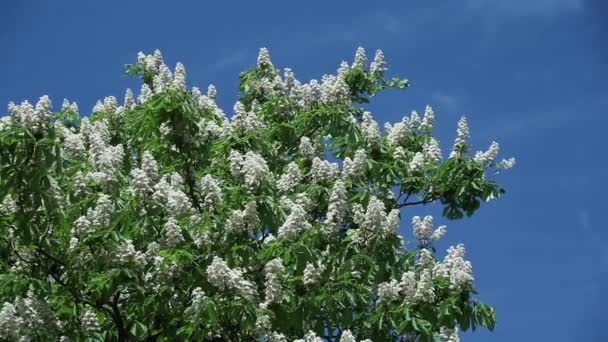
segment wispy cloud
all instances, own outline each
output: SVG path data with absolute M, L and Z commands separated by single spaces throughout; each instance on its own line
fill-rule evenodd
M 397 33 L 401 27 L 401 23 L 399 19 L 393 14 L 386 10 L 379 10 L 376 14 L 376 18 L 378 22 L 382 24 L 382 28 L 386 31 L 390 33 Z
M 436 91 L 431 95 L 433 100 L 435 101 L 441 106 L 448 110 L 455 110 L 458 106 L 458 99 L 455 95 L 449 94 L 443 91 L 437 90 L 439 91 Z
M 234 51 L 218 60 L 209 67 L 214 70 L 221 70 L 233 66 L 241 64 L 245 62 L 246 58 L 250 57 L 250 53 L 249 49 L 245 48 L 241 48 L 241 49 Z
M 475 10 L 493 10 L 502 13 L 516 15 L 541 14 L 554 14 L 562 12 L 578 12 L 582 10 L 584 0 L 468 0 L 467 3 L 468 8 Z

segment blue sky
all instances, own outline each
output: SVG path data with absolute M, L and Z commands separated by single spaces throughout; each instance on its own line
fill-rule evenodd
M 438 247 L 443 251 L 450 244 L 464 241 L 473 264 L 481 299 L 497 307 L 498 323 L 495 333 L 481 331 L 463 336 L 465 341 L 608 341 L 608 331 L 602 324 L 608 322 L 608 232 L 601 217 L 608 209 L 608 160 L 603 135 L 608 127 L 608 44 L 608 3 L 603 0 L 492 0 L 368 2 L 299 1 L 213 2 L 107 1 L 3 1 L 0 5 L 0 102 L 35 100 L 42 94 L 50 95 L 58 109 L 64 96 L 78 103 L 82 112 L 90 110 L 97 99 L 110 95 L 121 98 L 127 85 L 138 90 L 136 81 L 122 75 L 122 65 L 133 62 L 138 51 L 162 50 L 170 65 L 181 60 L 187 68 L 189 84 L 204 88 L 211 82 L 217 86 L 221 105 L 229 113 L 235 99 L 238 72 L 254 64 L 259 46 L 269 47 L 275 65 L 293 68 L 299 79 L 307 80 L 335 70 L 341 60 L 351 60 L 356 46 L 364 46 L 369 52 L 382 47 L 389 63 L 389 74 L 409 78 L 413 86 L 405 91 L 390 91 L 378 96 L 371 108 L 381 123 L 397 120 L 413 109 L 422 111 L 427 103 L 434 106 L 437 117 L 436 132 L 445 151 L 450 147 L 459 115 L 468 114 L 474 147 L 485 150 L 492 140 L 500 141 L 504 157 L 516 156 L 518 163 L 515 169 L 498 177 L 508 192 L 503 199 L 489 203 L 472 218 L 448 223 L 448 235 Z M 435 208 L 413 208 L 404 213 L 404 234 L 410 237 L 409 216 L 438 212 Z

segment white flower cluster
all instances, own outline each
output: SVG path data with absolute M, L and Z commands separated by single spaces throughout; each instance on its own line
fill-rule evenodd
M 231 172 L 235 177 L 242 177 L 246 186 L 250 190 L 255 190 L 265 183 L 268 179 L 270 173 L 269 168 L 264 158 L 255 152 L 249 151 L 244 155 L 236 150 L 232 150 L 229 157 Z
M 185 68 L 182 63 L 177 62 L 174 75 L 170 70 L 164 61 L 162 54 L 159 50 L 155 50 L 153 54 L 147 55 L 142 52 L 138 52 L 137 59 L 138 65 L 153 76 L 153 87 L 154 93 L 160 93 L 170 88 L 184 91 L 186 88 L 186 73 Z M 140 102 L 143 103 L 147 101 L 151 92 L 148 86 L 144 84 L 142 87 L 142 94 L 140 97 Z M 143 90 L 145 85 L 147 89 Z
M 235 114 L 232 118 L 232 128 L 234 132 L 244 133 L 252 131 L 261 128 L 265 127 L 265 123 L 258 116 L 255 110 L 257 106 L 253 104 L 251 110 L 247 111 L 244 105 L 239 101 L 234 105 L 234 110 Z
M 321 102 L 326 103 L 333 103 L 350 104 L 351 100 L 351 92 L 349 87 L 345 79 L 345 72 L 338 72 L 338 76 L 330 75 L 323 75 L 321 85 Z
M 516 162 L 515 158 L 511 157 L 512 158 L 501 160 L 497 165 L 497 169 L 501 170 L 507 170 L 515 166 Z
M 314 147 L 311 142 L 310 138 L 304 136 L 300 138 L 299 151 L 300 155 L 306 160 L 311 160 L 316 157 L 316 152 Z
M 192 205 L 190 200 L 186 194 L 182 190 L 184 186 L 183 179 L 176 171 L 168 177 L 163 177 L 160 180 L 154 187 L 153 199 L 160 203 L 166 203 L 165 206 L 170 213 L 174 215 L 178 215 L 184 213 L 192 212 Z
M 109 196 L 105 194 L 101 194 L 98 199 L 94 208 L 89 208 L 87 212 L 86 216 L 81 216 L 74 221 L 74 225 L 71 231 L 72 240 L 71 244 L 76 244 L 81 240 L 88 238 L 98 228 L 106 227 L 110 222 L 113 209 L 113 205 Z
M 353 205 L 354 221 L 359 227 L 363 234 L 367 235 L 372 234 L 395 234 L 399 223 L 399 209 L 393 209 L 388 215 L 385 210 L 385 206 L 383 202 L 375 196 L 371 196 L 366 210 L 364 212 L 361 206 L 357 204 Z
M 435 117 L 434 112 L 431 106 L 427 105 L 425 108 L 425 111 L 423 115 L 423 118 L 418 128 L 421 133 L 431 133 L 432 130 L 434 125 Z
M 422 153 L 423 153 L 425 161 L 434 164 L 442 160 L 442 153 L 438 142 L 435 138 L 431 137 L 424 143 Z
M 340 171 L 338 163 L 330 163 L 329 161 L 320 159 L 319 157 L 313 157 L 312 164 L 310 174 L 313 182 L 318 183 L 326 181 L 331 181 L 335 179 L 339 176 Z
M 131 188 L 135 193 L 143 195 L 152 192 L 153 187 L 154 183 L 158 180 L 158 168 L 157 163 L 150 152 L 146 151 L 142 154 L 141 168 L 133 168 L 130 173 Z
M 405 116 L 398 122 L 393 125 L 389 123 L 385 123 L 385 129 L 387 133 L 389 144 L 394 147 L 398 146 L 404 143 L 408 135 L 415 134 L 425 134 L 431 132 L 434 122 L 434 112 L 430 106 L 426 106 L 426 107 L 423 119 L 421 120 L 419 115 L 416 111 L 412 111 L 409 117 Z
M 414 236 L 419 240 L 421 246 L 427 246 L 434 241 L 438 240 L 445 234 L 446 230 L 446 225 L 439 226 L 435 231 L 433 228 L 433 216 L 427 215 L 422 219 L 418 216 L 414 216 L 412 220 L 412 224 Z
M 209 210 L 212 210 L 218 206 L 221 202 L 223 197 L 221 187 L 221 182 L 210 175 L 205 175 L 201 180 L 199 184 L 199 190 L 202 196 L 202 203 L 203 207 Z
M 365 69 L 366 67 L 367 58 L 365 50 L 363 47 L 359 46 L 356 50 L 352 68 L 358 68 Z
M 378 146 L 381 139 L 381 135 L 378 124 L 373 118 L 370 112 L 365 111 L 362 116 L 361 129 L 362 135 L 365 140 L 367 144 L 368 148 L 373 148 Z
M 198 312 L 199 314 L 202 303 L 202 302 L 206 297 L 205 292 L 199 287 L 197 287 L 192 290 L 191 295 L 191 304 L 185 311 L 185 312 L 187 316 L 198 315 Z
M 464 259 L 465 252 L 465 248 L 463 244 L 457 244 L 459 245 L 449 247 L 447 251 L 448 253 L 442 262 L 434 266 L 433 273 L 436 276 L 440 276 L 448 278 L 450 282 L 450 288 L 457 290 L 462 289 L 470 285 L 473 281 L 472 266 L 470 262 Z
M 456 136 L 450 157 L 451 158 L 460 156 L 466 150 L 468 146 L 468 140 L 470 135 L 469 130 L 468 124 L 465 116 L 462 116 L 458 123 L 457 132 L 457 136 Z
M 233 290 L 239 295 L 245 298 L 253 298 L 256 292 L 254 283 L 243 278 L 243 270 L 237 269 L 231 269 L 224 260 L 216 256 L 207 268 L 208 281 L 214 286 L 222 290 Z
M 439 336 L 441 340 L 441 342 L 460 342 L 460 339 L 458 333 L 458 328 L 456 325 L 454 329 L 447 328 L 445 327 L 441 327 Z
M 9 114 L 13 121 L 21 126 L 34 132 L 40 132 L 47 128 L 50 122 L 52 104 L 50 99 L 47 95 L 43 95 L 38 101 L 35 107 L 31 105 L 28 101 L 23 101 L 20 105 L 16 105 L 12 102 L 9 102 L 8 109 Z
M 354 158 L 346 157 L 343 163 L 343 175 L 350 177 L 357 177 L 362 176 L 366 173 L 368 166 L 368 158 L 366 152 L 362 149 L 358 149 L 355 153 Z
M 431 302 L 435 300 L 435 295 L 432 280 L 432 274 L 430 269 L 423 269 L 418 280 L 416 278 L 416 274 L 412 271 L 408 271 L 403 273 L 400 281 L 392 280 L 388 282 L 381 283 L 378 287 L 378 301 L 382 303 L 386 303 L 399 300 L 407 304 L 411 304 L 423 302 Z
M 90 335 L 99 332 L 101 328 L 98 321 L 96 313 L 90 308 L 86 308 L 83 312 L 81 316 L 81 329 L 85 334 Z
M 257 67 L 260 68 L 271 68 L 274 66 L 273 65 L 270 58 L 270 54 L 267 48 L 263 47 L 264 48 L 260 48 L 257 61 Z
M 78 114 L 79 113 L 79 109 L 77 103 L 75 102 L 71 103 L 66 99 L 64 99 L 62 103 L 61 111 L 67 111 Z
M 83 118 L 81 122 L 81 132 L 83 136 L 88 143 L 88 149 L 89 159 L 95 168 L 95 171 L 88 173 L 86 177 L 89 181 L 93 181 L 101 186 L 105 189 L 108 189 L 114 178 L 114 175 L 119 172 L 119 169 L 123 161 L 125 154 L 122 144 L 114 146 L 110 145 L 110 131 L 105 121 L 98 121 L 91 123 L 88 118 Z
M 295 162 L 290 162 L 286 167 L 286 169 L 277 182 L 277 189 L 283 193 L 288 193 L 294 191 L 295 189 L 300 183 L 302 179 L 302 175 L 298 166 Z
M 256 333 L 263 335 L 269 332 L 272 327 L 271 321 L 269 316 L 266 314 L 261 314 L 256 317 L 255 328 Z
M 382 50 L 378 49 L 375 53 L 374 59 L 370 65 L 370 74 L 375 77 L 378 78 L 382 77 L 385 71 L 387 70 L 386 65 L 385 58 Z
M 493 141 L 487 151 L 483 152 L 484 151 L 477 151 L 474 157 L 474 160 L 478 163 L 484 167 L 492 163 L 495 159 L 499 152 L 499 145 L 497 142 Z
M 334 184 L 330 196 L 328 208 L 326 217 L 325 224 L 333 228 L 334 231 L 340 227 L 346 216 L 348 209 L 347 194 L 344 182 L 339 178 Z
M 280 304 L 283 299 L 283 290 L 282 286 L 283 276 L 285 269 L 281 259 L 275 258 L 270 261 L 266 264 L 264 268 L 265 276 L 265 299 L 264 306 L 267 306 L 271 304 Z
M 408 166 L 409 171 L 413 173 L 420 173 L 424 171 L 425 165 L 425 161 L 424 154 L 421 152 L 416 152 L 413 157 Z
M 315 332 L 311 331 L 310 331 L 306 333 L 303 339 L 297 339 L 292 342 L 323 342 L 323 340 L 322 338 L 317 336 Z
M 133 264 L 139 267 L 146 265 L 146 255 L 140 251 L 136 250 L 131 239 L 127 239 L 117 246 L 116 255 L 115 257 L 120 265 L 124 265 Z
M 233 210 L 229 218 L 226 223 L 225 228 L 226 232 L 230 234 L 235 234 L 248 233 L 253 232 L 260 222 L 257 211 L 257 205 L 255 201 L 249 201 L 243 210 Z
M 35 340 L 37 336 L 52 336 L 58 331 L 59 327 L 54 314 L 45 302 L 35 297 L 31 290 L 25 298 L 21 297 L 17 297 L 13 303 L 9 302 L 4 302 L 0 311 L 0 339 L 8 341 L 30 341 Z
M 167 221 L 164 226 L 165 244 L 170 247 L 175 247 L 184 241 L 184 238 L 181 232 L 181 228 L 178 224 L 177 220 L 173 217 L 170 217 Z
M 303 273 L 303 282 L 306 287 L 312 287 L 319 283 L 321 279 L 322 273 L 325 271 L 326 267 L 324 264 L 319 261 L 315 266 L 313 263 L 307 262 L 306 266 Z
M 278 229 L 278 235 L 277 233 L 279 239 L 291 239 L 296 237 L 301 231 L 305 230 L 310 227 L 307 217 L 307 213 L 303 205 L 296 203 L 292 203 L 289 208 L 289 213 L 285 221 Z

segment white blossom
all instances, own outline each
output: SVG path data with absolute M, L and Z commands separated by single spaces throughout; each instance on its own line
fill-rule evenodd
M 171 247 L 175 247 L 185 240 L 183 236 L 182 237 L 181 229 L 177 221 L 174 217 L 170 217 L 167 221 L 164 226 L 165 242 L 167 246 Z
M 439 239 L 444 235 L 446 230 L 446 226 L 439 226 L 437 229 L 433 230 L 433 216 L 427 215 L 422 219 L 418 216 L 414 216 L 412 220 L 412 224 L 414 236 L 417 238 L 422 246 L 425 246 Z
M 441 342 L 460 342 L 459 336 L 458 333 L 458 326 L 456 326 L 452 329 L 445 327 L 441 327 L 440 330 L 440 334 L 439 336 L 441 340 Z
M 185 91 L 186 89 L 186 71 L 184 66 L 182 63 L 178 62 L 176 65 L 174 74 L 173 83 L 173 87 L 179 90 Z
M 462 116 L 458 123 L 457 131 L 457 135 L 455 139 L 452 151 L 449 158 L 458 157 L 462 153 L 466 151 L 468 145 L 467 145 L 469 137 L 469 128 L 467 122 L 466 117 Z
M 346 189 L 343 180 L 338 179 L 333 186 L 329 201 L 325 224 L 332 226 L 334 229 L 338 228 L 345 218 L 347 213 L 348 208 L 347 195 Z
M 260 222 L 258 216 L 257 209 L 257 205 L 255 201 L 249 201 L 243 210 L 233 210 L 229 218 L 226 223 L 225 228 L 228 233 L 237 234 L 248 232 L 252 232 L 256 229 Z
M 391 146 L 398 146 L 404 143 L 406 138 L 411 133 L 410 120 L 408 116 L 404 116 L 400 122 L 398 122 L 393 125 L 388 124 L 384 125 L 388 135 L 388 141 Z
M 358 149 L 355 153 L 355 157 L 351 160 L 348 156 L 344 159 L 343 170 L 344 175 L 351 177 L 358 177 L 364 175 L 367 170 L 368 165 L 368 161 L 366 152 L 362 149 Z
M 307 219 L 305 210 L 302 205 L 295 204 L 290 207 L 290 212 L 285 221 L 278 229 L 278 239 L 291 239 L 298 235 L 298 233 L 308 228 L 310 224 Z
M 241 102 L 236 102 L 234 109 L 235 114 L 232 118 L 232 128 L 239 132 L 249 132 L 261 128 L 265 127 L 265 124 L 253 109 L 249 111 L 246 110 L 244 106 Z
M 424 160 L 434 164 L 442 160 L 442 153 L 438 141 L 432 137 L 424 142 L 423 148 Z
M 409 164 L 409 167 L 408 165 L 410 171 L 415 173 L 419 173 L 424 171 L 425 164 L 424 154 L 420 152 L 416 152 Z
M 134 95 L 131 89 L 129 88 L 127 88 L 125 92 L 124 98 L 123 107 L 127 109 L 133 109 L 135 106 L 135 102 Z
M 156 161 L 152 155 L 149 151 L 145 151 L 142 155 L 141 167 L 144 172 L 150 181 L 155 182 L 159 179 L 158 173 L 158 166 Z
M 270 261 L 266 264 L 264 268 L 265 276 L 265 304 L 280 304 L 283 299 L 283 291 L 282 287 L 283 275 L 285 271 L 285 268 L 280 258 L 275 258 Z
M 354 336 L 350 330 L 347 329 L 343 331 L 341 336 L 339 342 L 357 342 Z
M 207 268 L 208 281 L 214 286 L 222 290 L 232 290 L 244 298 L 252 298 L 255 294 L 255 284 L 243 278 L 243 272 L 239 269 L 231 269 L 224 260 L 216 256 L 215 256 L 211 264 Z
M 435 266 L 433 270 L 434 275 L 448 278 L 450 281 L 450 287 L 456 290 L 460 290 L 466 287 L 472 283 L 474 279 L 472 273 L 472 266 L 470 262 L 464 259 L 465 249 L 463 244 L 457 244 L 459 245 L 449 247 L 447 251 L 448 252 L 443 261 Z
M 200 192 L 202 196 L 202 204 L 205 208 L 210 209 L 216 208 L 221 202 L 223 197 L 222 192 L 220 185 L 220 181 L 216 179 L 210 175 L 205 175 L 200 182 L 199 187 Z
M 321 101 L 324 103 L 338 103 L 349 104 L 351 95 L 349 87 L 345 80 L 344 75 L 341 75 L 337 77 L 332 75 L 324 75 L 322 79 L 321 88 Z
M 502 170 L 507 170 L 515 166 L 516 162 L 515 158 L 511 157 L 513 158 L 505 159 L 501 160 L 497 165 L 497 169 Z
M 367 143 L 367 147 L 376 147 L 380 143 L 381 137 L 379 127 L 377 123 L 373 118 L 370 112 L 365 111 L 362 116 L 361 129 L 363 137 Z
M 337 163 L 331 163 L 326 160 L 323 160 L 317 157 L 314 157 L 312 163 L 311 170 L 310 174 L 313 182 L 317 183 L 325 181 L 330 181 L 336 178 L 339 174 L 339 167 Z
M 367 60 L 365 49 L 362 47 L 358 47 L 356 51 L 354 61 L 352 67 L 354 68 L 358 68 L 365 69 Z
M 267 48 L 263 47 L 259 51 L 257 62 L 258 69 L 259 68 L 271 68 L 274 66 L 273 65 L 270 58 L 270 54 Z
M 425 108 L 425 110 L 422 121 L 419 128 L 421 132 L 426 133 L 430 133 L 432 130 L 434 123 L 435 117 L 434 112 L 431 106 L 427 105 Z
M 99 332 L 101 329 L 97 319 L 97 315 L 91 308 L 87 308 L 81 315 L 81 322 L 82 330 L 87 334 L 93 334 Z
M 497 142 L 493 141 L 487 151 L 484 152 L 480 151 L 476 152 L 474 159 L 476 162 L 483 166 L 486 166 L 492 163 L 495 159 L 499 152 L 499 145 Z
M 141 87 L 140 94 L 138 97 L 138 100 L 140 104 L 144 104 L 145 103 L 152 98 L 153 94 L 153 93 L 150 87 L 145 83 L 143 83 Z
M 369 72 L 373 77 L 378 78 L 382 77 L 385 71 L 387 70 L 386 65 L 385 58 L 382 50 L 378 49 L 379 50 L 376 50 L 374 58 L 371 64 L 370 63 L 370 68 Z
M 423 302 L 432 303 L 435 299 L 435 293 L 432 281 L 432 270 L 428 269 L 423 269 L 421 273 L 416 287 L 416 291 L 414 295 L 414 300 L 418 302 Z
M 303 282 L 306 287 L 310 287 L 314 286 L 320 282 L 322 274 L 325 270 L 325 265 L 319 262 L 315 265 L 309 262 L 307 262 L 306 266 L 303 273 Z
M 217 92 L 216 87 L 212 84 L 211 83 L 208 87 L 207 92 L 207 97 L 210 99 L 215 101 L 217 97 Z
M 300 155 L 306 160 L 311 160 L 316 157 L 314 156 L 316 155 L 314 146 L 312 144 L 310 138 L 304 136 L 300 138 L 299 151 Z
M 285 172 L 281 176 L 277 182 L 277 187 L 280 191 L 284 193 L 288 193 L 292 191 L 301 183 L 302 177 L 300 170 L 298 166 L 295 162 L 292 162 L 287 165 Z

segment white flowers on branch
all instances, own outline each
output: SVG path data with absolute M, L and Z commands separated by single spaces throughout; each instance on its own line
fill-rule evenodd
M 302 175 L 298 166 L 295 162 L 292 162 L 287 165 L 285 172 L 281 176 L 277 182 L 277 189 L 283 193 L 288 193 L 294 191 L 297 185 L 299 185 L 302 180 Z
M 233 210 L 229 218 L 226 223 L 225 228 L 226 232 L 231 234 L 252 233 L 256 229 L 260 222 L 258 216 L 257 209 L 257 205 L 255 201 L 249 201 L 243 210 Z
M 466 117 L 462 116 L 458 123 L 457 131 L 457 135 L 455 139 L 452 151 L 449 158 L 458 157 L 468 148 L 469 130 L 468 124 L 466 118 Z
M 427 215 L 422 219 L 418 216 L 414 216 L 412 219 L 412 224 L 414 236 L 419 240 L 421 246 L 427 246 L 434 241 L 438 240 L 445 234 L 446 230 L 446 226 L 443 225 L 434 230 L 433 227 L 433 216 Z
M 310 174 L 313 182 L 318 183 L 326 181 L 331 181 L 337 178 L 339 174 L 339 167 L 337 163 L 330 163 L 329 161 L 320 159 L 319 157 L 314 157 L 312 163 Z
M 249 190 L 254 190 L 258 188 L 268 180 L 270 171 L 265 159 L 260 155 L 254 152 L 249 151 L 244 155 L 235 150 L 232 150 L 229 157 L 231 172 L 233 176 L 241 178 Z
M 352 177 L 359 177 L 365 175 L 368 167 L 368 160 L 366 152 L 362 149 L 358 149 L 355 153 L 354 157 L 351 161 L 351 158 L 347 157 L 344 159 L 343 168 L 343 172 L 345 176 Z
M 215 256 L 210 264 L 207 268 L 208 281 L 214 286 L 221 290 L 232 290 L 242 297 L 250 299 L 254 297 L 256 292 L 255 288 L 255 284 L 248 280 L 244 279 L 242 270 L 238 269 L 231 269 L 224 260 L 216 256 Z
M 265 300 L 264 305 L 266 306 L 272 304 L 280 304 L 283 299 L 283 291 L 282 284 L 285 268 L 280 258 L 275 258 L 270 261 L 266 264 L 264 268 L 265 276 Z

